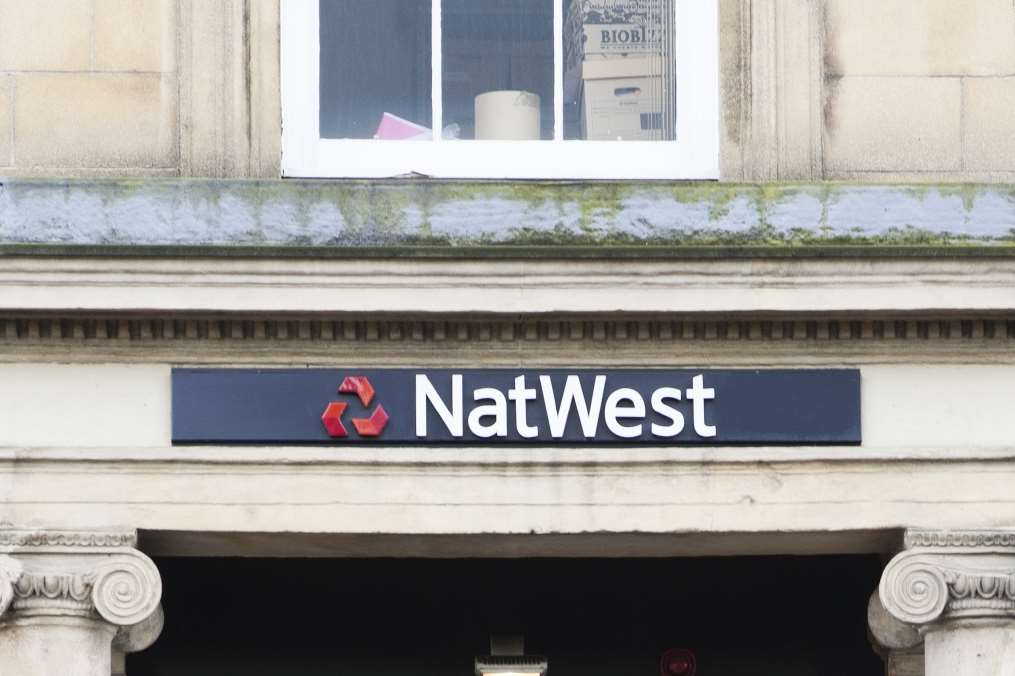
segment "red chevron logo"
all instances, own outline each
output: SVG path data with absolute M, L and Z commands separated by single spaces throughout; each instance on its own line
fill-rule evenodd
M 353 418 L 352 422 L 359 435 L 363 437 L 379 437 L 389 419 L 389 417 L 383 407 L 380 404 L 371 415 L 367 419 Z
M 352 418 L 352 423 L 358 436 L 370 438 L 380 437 L 390 418 L 382 405 L 378 405 L 368 418 Z M 348 436 L 348 431 L 342 421 L 342 416 L 348 406 L 347 402 L 331 401 L 327 406 L 321 418 L 324 426 L 332 438 L 344 438 Z M 368 407 L 374 398 L 375 391 L 368 378 L 364 376 L 351 376 L 344 379 L 338 389 L 338 393 L 349 393 L 356 394 L 364 407 Z
M 351 376 L 344 379 L 338 390 L 341 393 L 354 393 L 358 395 L 364 407 L 368 407 L 373 399 L 375 393 L 374 389 L 368 379 L 363 376 Z
M 327 406 L 322 416 L 322 421 L 330 436 L 334 438 L 339 438 L 346 437 L 348 433 L 341 420 L 342 415 L 347 407 L 346 402 L 330 402 Z

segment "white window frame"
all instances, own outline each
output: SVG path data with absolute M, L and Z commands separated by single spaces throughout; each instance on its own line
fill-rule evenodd
M 677 141 L 592 141 L 563 139 L 563 0 L 555 0 L 555 136 L 553 140 L 527 141 L 443 140 L 436 133 L 434 141 L 391 141 L 367 139 L 321 139 L 319 128 L 320 85 L 319 0 L 281 0 L 281 79 L 283 134 L 282 174 L 287 177 L 348 178 L 377 178 L 416 174 L 441 178 L 486 179 L 715 179 L 719 177 L 719 57 L 718 0 L 676 0 Z M 432 0 L 432 63 L 433 119 L 438 130 L 442 121 L 441 80 L 441 0 Z

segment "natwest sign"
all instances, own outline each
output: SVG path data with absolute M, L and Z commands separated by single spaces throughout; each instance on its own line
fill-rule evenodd
M 539 425 L 530 423 L 529 404 L 535 403 L 535 417 L 543 418 L 550 439 L 565 439 L 572 416 L 576 419 L 582 437 L 587 440 L 598 438 L 600 425 L 604 422 L 608 433 L 621 440 L 644 437 L 647 424 L 652 436 L 663 439 L 678 437 L 685 429 L 685 416 L 678 406 L 684 398 L 691 403 L 694 436 L 709 440 L 717 435 L 717 427 L 706 422 L 705 402 L 716 397 L 715 389 L 704 387 L 704 375 L 693 375 L 691 387 L 686 390 L 669 386 L 658 387 L 645 395 L 633 387 L 617 387 L 606 393 L 607 375 L 594 375 L 588 392 L 579 375 L 564 375 L 562 386 L 555 390 L 554 378 L 549 375 L 538 375 L 538 389 L 527 387 L 526 374 L 516 376 L 511 387 L 505 391 L 492 387 L 480 387 L 471 392 L 469 414 L 465 416 L 464 375 L 451 374 L 451 404 L 446 403 L 428 375 L 415 375 L 415 428 L 417 437 L 427 438 L 431 411 L 436 412 L 444 428 L 453 438 L 463 438 L 467 430 L 470 435 L 484 439 L 514 435 L 525 440 L 546 437 Z M 509 418 L 513 418 L 514 430 L 509 430 Z M 650 409 L 646 407 L 646 398 L 652 403 Z
M 857 370 L 793 370 L 371 369 L 283 369 L 263 370 L 173 369 L 173 443 L 315 443 L 341 445 L 369 443 L 488 443 L 760 444 L 860 444 L 860 376 Z

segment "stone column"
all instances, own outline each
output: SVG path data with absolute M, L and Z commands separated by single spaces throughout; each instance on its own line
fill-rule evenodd
M 924 676 L 924 663 L 923 638 L 918 629 L 912 625 L 904 623 L 888 613 L 881 602 L 878 592 L 874 591 L 869 600 L 867 617 L 874 650 L 881 656 L 885 663 L 885 676 Z
M 1015 531 L 947 531 L 909 530 L 905 537 L 905 549 L 888 564 L 882 576 L 878 593 L 879 600 L 889 617 L 915 629 L 923 636 L 926 676 L 1015 676 Z M 871 622 L 872 634 L 880 633 Z
M 78 532 L 10 530 L 0 530 L 0 672 L 5 676 L 111 676 L 113 651 L 121 653 L 145 647 L 154 641 L 161 629 L 161 578 L 152 560 L 134 548 L 137 539 L 133 532 Z

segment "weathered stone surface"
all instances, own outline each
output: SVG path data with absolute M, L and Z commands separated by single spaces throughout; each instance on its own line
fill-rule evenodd
M 880 582 L 878 594 L 883 607 L 892 618 L 921 629 L 924 636 L 927 676 L 1004 676 L 1015 672 L 1015 652 L 1011 647 L 1015 638 L 1015 530 L 939 530 L 911 529 L 905 533 L 905 549 L 887 565 Z
M 4 673 L 14 676 L 106 676 L 111 673 L 111 654 L 110 643 L 116 629 L 96 620 L 79 617 L 55 618 L 47 623 L 0 625 L 0 660 Z
M 281 124 L 279 16 L 279 0 L 219 0 L 215 2 L 180 2 L 177 29 L 182 58 L 180 62 L 181 174 L 187 176 L 276 178 L 281 175 Z
M 1001 78 L 971 78 L 964 81 L 964 121 L 963 125 L 964 137 L 965 168 L 976 170 L 1015 170 L 1015 77 Z
M 826 167 L 832 171 L 958 170 L 961 164 L 961 80 L 956 78 L 848 77 L 829 83 L 826 119 Z
M 930 628 L 925 637 L 925 676 L 1008 676 L 1015 672 L 1015 651 L 1012 647 L 1015 642 L 1015 621 L 1009 619 L 1004 621 L 980 623 L 943 624 Z
M 165 23 L 170 17 L 168 0 L 95 0 L 94 18 L 95 26 L 95 66 L 96 70 L 119 71 L 141 71 L 156 72 L 164 70 L 162 60 L 165 39 L 173 35 L 172 30 L 167 30 Z
M 15 146 L 19 166 L 102 167 L 151 167 L 172 165 L 175 145 L 175 117 L 167 103 L 172 95 L 158 74 L 98 74 L 32 73 L 16 75 Z
M 511 245 L 553 250 L 560 247 L 653 246 L 676 250 L 705 247 L 765 247 L 772 250 L 803 250 L 815 246 L 937 246 L 1010 243 L 1015 222 L 1015 193 L 1003 186 L 931 186 L 925 187 L 802 185 L 761 186 L 626 184 L 467 184 L 451 182 L 320 182 L 306 181 L 223 182 L 166 180 L 139 183 L 109 182 L 7 181 L 0 189 L 0 243 L 29 244 L 253 247 L 350 247 L 391 252 L 393 247 L 453 250 Z
M 922 648 L 918 650 L 908 651 L 892 651 L 885 660 L 886 676 L 924 676 L 925 655 Z
M 12 76 L 26 89 L 19 101 L 17 126 L 5 127 L 0 118 L 0 132 L 16 127 L 18 152 L 10 162 L 10 134 L 0 140 L 0 166 L 9 174 L 21 176 L 216 176 L 277 178 L 280 174 L 281 148 L 279 22 L 279 0 L 225 0 L 181 2 L 174 0 L 0 0 L 0 80 Z
M 827 29 L 830 73 L 836 75 L 922 75 L 931 76 L 954 75 L 1007 75 L 1015 73 L 1015 7 L 1010 0 L 979 0 L 963 3 L 959 9 L 953 0 L 828 0 Z
M 0 40 L 0 70 L 67 70 L 86 71 L 91 67 L 92 3 L 81 0 L 49 0 L 45 2 L 18 0 L 0 0 L 0 29 L 2 33 Z
M 142 648 L 153 642 L 160 629 L 162 583 L 158 570 L 150 559 L 135 549 L 136 535 L 130 531 L 81 531 L 25 530 L 0 528 L 0 662 L 5 674 L 49 676 L 108 676 L 111 671 L 112 644 L 117 631 L 139 625 L 135 642 L 128 641 L 123 649 Z
M 13 77 L 0 75 L 0 167 L 12 165 L 14 160 L 13 153 L 13 119 L 14 81 Z
M 874 592 L 869 599 L 867 616 L 868 626 L 878 645 L 890 651 L 903 650 L 910 650 L 922 644 L 922 637 L 914 626 L 903 622 L 890 614 L 885 608 L 877 592 Z
M 785 0 L 758 2 L 738 0 L 720 0 L 720 92 L 724 132 L 720 144 L 721 178 L 727 181 L 813 180 L 821 177 L 821 83 L 823 48 L 822 6 L 810 0 Z
M 922 460 L 912 449 L 772 448 L 643 449 L 449 448 L 424 447 L 318 448 L 268 447 L 141 447 L 102 449 L 0 449 L 0 479 L 9 487 L 5 514 L 38 519 L 72 518 L 76 527 L 130 520 L 159 540 L 193 533 L 194 553 L 217 555 L 216 538 L 257 541 L 257 533 L 265 534 L 262 555 L 305 555 L 314 548 L 314 537 L 303 539 L 307 549 L 288 547 L 287 534 L 321 534 L 317 555 L 349 555 L 357 549 L 328 546 L 326 534 L 390 534 L 378 542 L 360 539 L 361 551 L 381 556 L 386 545 L 422 554 L 426 536 L 474 536 L 472 555 L 515 555 L 564 554 L 590 556 L 639 555 L 655 545 L 655 553 L 673 556 L 701 553 L 721 542 L 727 554 L 877 551 L 898 523 L 935 520 L 952 525 L 1009 520 L 1014 510 L 1004 500 L 1015 473 L 1011 456 L 991 462 L 956 456 L 953 446 L 927 450 Z M 482 542 L 513 535 L 535 536 L 524 549 L 482 548 Z M 587 536 L 580 550 L 553 538 L 540 543 L 541 536 Z M 863 622 L 863 599 L 856 599 L 857 623 Z M 67 516 L 68 495 L 75 497 L 75 512 Z M 211 546 L 200 549 L 202 536 Z

